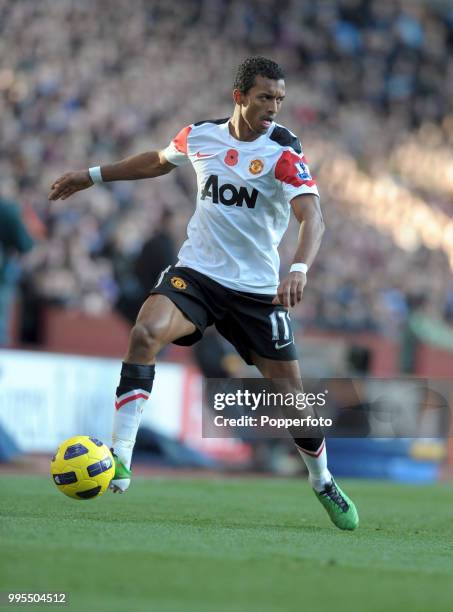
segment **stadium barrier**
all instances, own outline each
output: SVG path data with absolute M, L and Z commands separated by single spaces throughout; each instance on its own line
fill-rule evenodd
M 42 341 L 41 350 L 106 357 L 121 357 L 127 345 L 130 328 L 129 324 L 119 315 L 114 312 L 96 316 L 77 311 L 54 307 L 43 308 L 40 324 Z M 355 333 L 325 331 L 317 329 L 307 329 L 300 338 L 299 345 L 304 362 L 304 373 L 309 376 L 332 375 L 332 369 L 338 372 L 338 368 L 344 367 L 347 349 L 352 345 L 359 346 L 370 351 L 371 357 L 369 374 L 376 377 L 393 376 L 400 371 L 400 347 L 399 342 L 374 333 L 365 332 Z M 418 345 L 414 362 L 414 375 L 425 377 L 449 377 L 453 371 L 453 352 L 425 344 Z M 174 361 L 185 361 L 190 358 L 190 352 L 185 348 L 172 345 L 166 359 Z M 19 346 L 19 317 L 20 305 L 18 305 L 12 321 L 13 346 Z

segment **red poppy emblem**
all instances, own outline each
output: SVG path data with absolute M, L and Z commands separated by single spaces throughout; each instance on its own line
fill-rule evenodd
M 225 158 L 224 159 L 225 164 L 229 166 L 235 166 L 238 162 L 238 151 L 234 149 L 229 149 L 226 154 Z

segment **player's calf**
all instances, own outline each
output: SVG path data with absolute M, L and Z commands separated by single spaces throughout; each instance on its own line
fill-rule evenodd
M 154 323 L 146 323 L 138 321 L 131 330 L 128 352 L 126 361 L 130 363 L 148 363 L 154 361 L 158 353 L 165 344 L 163 337 L 166 330 Z

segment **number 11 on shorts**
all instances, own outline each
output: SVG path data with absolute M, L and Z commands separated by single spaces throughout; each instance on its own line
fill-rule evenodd
M 272 332 L 272 340 L 275 341 L 275 348 L 279 349 L 292 343 L 293 341 L 290 325 L 290 318 L 288 312 L 280 311 L 275 311 L 269 314 Z

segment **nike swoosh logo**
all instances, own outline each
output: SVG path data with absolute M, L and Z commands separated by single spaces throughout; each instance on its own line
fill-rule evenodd
M 203 154 L 199 152 L 197 152 L 196 155 L 197 158 L 211 157 L 214 154 Z
M 275 344 L 275 348 L 278 350 L 283 348 L 291 344 L 292 344 L 292 340 L 282 345 L 280 345 L 277 341 Z

